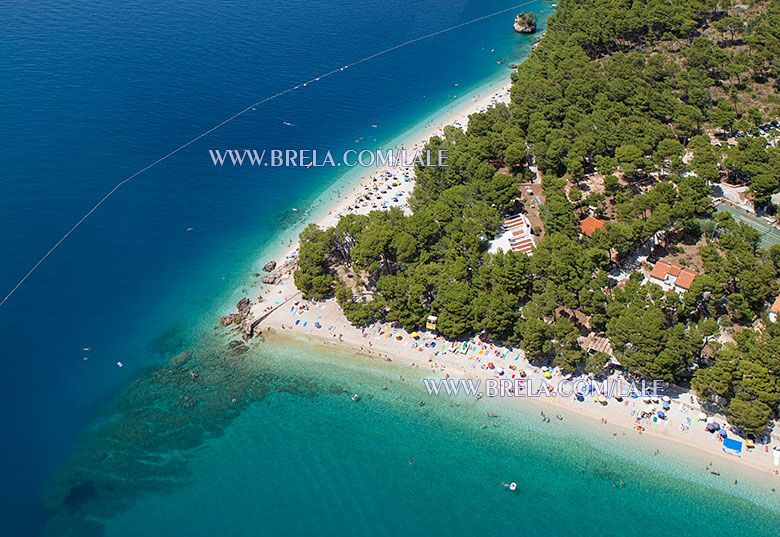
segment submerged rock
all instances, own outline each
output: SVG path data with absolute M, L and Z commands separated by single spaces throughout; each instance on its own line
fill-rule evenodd
M 45 535 L 75 537 L 98 535 L 102 532 L 101 524 L 92 521 L 112 518 L 129 506 L 135 499 L 148 494 L 168 491 L 187 482 L 194 448 L 223 431 L 249 404 L 263 400 L 269 392 L 283 390 L 297 393 L 301 396 L 315 396 L 317 385 L 299 387 L 300 379 L 280 376 L 271 372 L 261 360 L 248 360 L 236 358 L 250 350 L 241 339 L 226 340 L 209 336 L 174 356 L 124 388 L 113 405 L 106 409 L 92 432 L 80 441 L 57 472 L 46 492 L 47 521 Z
M 243 345 L 243 342 L 239 340 L 231 340 L 227 345 L 227 349 L 231 350 L 239 346 Z
M 183 352 L 172 357 L 168 362 L 168 367 L 172 369 L 177 369 L 183 366 L 189 359 L 189 353 Z
M 237 356 L 245 353 L 249 351 L 249 347 L 245 345 L 241 345 L 236 347 L 231 350 L 231 354 L 235 356 Z

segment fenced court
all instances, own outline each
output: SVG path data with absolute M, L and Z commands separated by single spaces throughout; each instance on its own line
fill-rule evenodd
M 776 228 L 765 221 L 743 210 L 724 203 L 716 206 L 716 211 L 724 211 L 730 213 L 735 220 L 744 222 L 758 231 L 760 235 L 760 243 L 761 247 L 768 249 L 771 245 L 780 244 L 780 229 Z

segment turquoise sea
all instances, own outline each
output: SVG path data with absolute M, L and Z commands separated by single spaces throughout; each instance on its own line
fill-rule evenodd
M 705 472 L 706 455 L 681 456 L 675 445 L 633 434 L 613 436 L 614 427 L 602 428 L 563 410 L 565 421 L 542 422 L 538 403 L 427 397 L 422 391 L 422 373 L 375 358 L 338 353 L 331 348 L 295 341 L 261 345 L 240 359 L 225 357 L 224 347 L 213 351 L 219 364 L 192 365 L 210 387 L 199 391 L 201 408 L 182 406 L 177 389 L 174 413 L 185 416 L 181 424 L 171 417 L 166 385 L 190 380 L 167 371 L 152 394 L 144 384 L 134 385 L 120 399 L 135 399 L 134 407 L 111 411 L 110 438 L 137 433 L 137 419 L 167 439 L 164 447 L 151 442 L 140 448 L 96 436 L 87 441 L 80 454 L 90 453 L 90 466 L 71 463 L 79 483 L 92 482 L 96 488 L 67 514 L 98 518 L 121 509 L 120 514 L 104 521 L 106 535 L 237 535 L 400 535 L 521 533 L 527 535 L 710 535 L 715 524 L 721 532 L 750 528 L 752 535 L 775 535 L 780 516 L 766 481 L 746 479 L 733 467 L 719 461 L 720 478 Z M 223 360 L 241 373 L 240 379 L 214 373 Z M 105 475 L 118 462 L 131 478 Z M 185 452 L 169 453 L 169 446 L 194 444 Z M 202 341 L 196 356 L 209 356 L 208 344 Z M 516 493 L 500 485 L 511 480 L 519 484 Z M 123 497 L 141 492 L 125 510 Z M 226 412 L 236 412 L 230 420 L 222 420 Z M 79 531 L 96 529 L 86 522 Z M 741 485 L 730 484 L 739 476 Z
M 254 272 L 310 217 L 322 209 L 346 179 L 338 169 L 213 168 L 207 149 L 292 147 L 340 150 L 378 147 L 508 75 L 508 65 L 527 56 L 534 37 L 516 35 L 510 28 L 515 11 L 532 10 L 545 18 L 554 8 L 541 0 L 397 50 L 262 105 L 126 184 L 65 241 L 0 308 L 2 467 L 1 535 L 187 535 L 471 533 L 496 530 L 538 535 L 571 530 L 586 535 L 640 534 L 697 535 L 748 528 L 756 535 L 776 535 L 780 514 L 767 492 L 709 482 L 670 456 L 650 458 L 640 449 L 608 445 L 571 421 L 545 427 L 530 410 L 501 410 L 500 426 L 481 431 L 485 407 L 467 400 L 455 408 L 442 399 L 418 407 L 423 385 L 411 378 L 401 384 L 393 366 L 298 343 L 261 344 L 239 357 L 225 349 L 231 335 L 214 328 L 217 318 L 255 286 Z M 384 0 L 314 3 L 291 0 L 265 2 L 61 0 L 39 4 L 10 0 L 0 4 L 0 193 L 0 295 L 4 296 L 34 264 L 93 204 L 122 179 L 252 103 L 376 51 L 513 6 L 513 2 L 439 1 L 399 3 Z M 511 495 L 499 483 L 517 480 L 521 492 Z M 375 394 L 353 403 L 344 391 Z M 623 490 L 611 487 L 617 475 L 628 484 Z

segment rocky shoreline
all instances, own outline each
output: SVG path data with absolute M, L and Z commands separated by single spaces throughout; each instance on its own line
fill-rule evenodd
M 252 316 L 253 307 L 265 301 L 261 294 L 254 303 L 247 297 L 241 298 L 236 305 L 236 312 L 227 314 L 220 317 L 220 326 L 225 327 L 236 326 L 242 333 L 242 340 L 246 341 L 257 336 L 262 337 L 262 332 L 255 329 L 264 316 L 256 318 Z M 297 258 L 290 258 L 279 264 L 273 260 L 268 261 L 263 267 L 262 271 L 269 272 L 260 279 L 265 284 L 272 286 L 291 276 L 297 266 Z M 234 354 L 240 354 L 250 349 L 240 340 L 233 340 L 228 345 L 228 349 Z M 259 272 L 255 274 L 256 278 L 260 276 Z

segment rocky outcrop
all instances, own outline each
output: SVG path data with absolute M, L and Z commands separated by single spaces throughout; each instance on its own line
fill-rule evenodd
M 275 271 L 261 278 L 261 281 L 266 284 L 273 285 L 280 281 L 295 270 L 296 266 L 296 259 L 292 258 L 287 260 L 278 267 L 277 268 L 274 262 Z M 270 265 L 271 261 L 266 266 L 266 267 Z
M 234 314 L 229 314 L 221 317 L 220 322 L 222 326 L 228 326 L 234 324 L 240 324 L 243 319 L 241 315 L 237 313 L 232 313 Z
M 536 27 L 537 16 L 532 12 L 526 13 L 522 12 L 516 16 L 513 27 L 516 32 L 530 34 L 536 32 L 537 26 Z
M 275 269 L 277 265 L 275 261 L 271 260 L 272 261 L 269 261 L 264 265 L 262 270 L 266 272 L 271 272 Z
M 271 285 L 278 283 L 284 275 L 280 272 L 275 272 L 277 273 L 272 273 L 262 277 L 261 280 L 263 283 Z
M 220 322 L 222 326 L 229 326 L 235 324 L 240 324 L 250 315 L 252 304 L 247 297 L 243 297 L 237 304 L 237 312 L 220 317 Z
M 239 314 L 243 317 L 248 316 L 251 310 L 251 302 L 247 297 L 243 297 L 237 304 L 237 309 Z

